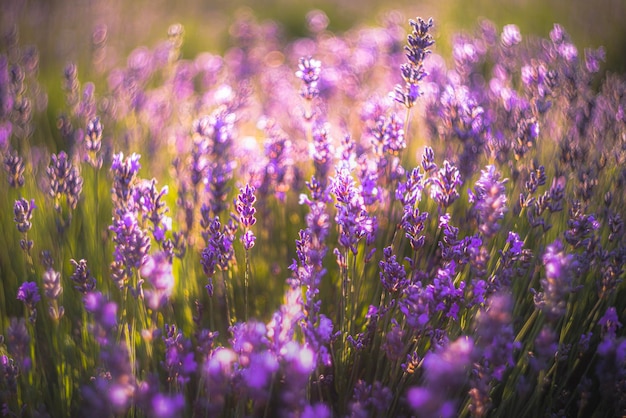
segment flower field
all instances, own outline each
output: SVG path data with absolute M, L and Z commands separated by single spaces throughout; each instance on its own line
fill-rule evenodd
M 626 416 L 626 290 L 623 283 L 626 258 L 626 77 L 602 71 L 606 50 L 575 45 L 565 28 L 556 23 L 546 38 L 525 34 L 516 26 L 477 21 L 473 32 L 454 34 L 450 57 L 437 54 L 437 20 L 386 13 L 379 23 L 332 33 L 327 15 L 318 10 L 307 14 L 307 36 L 287 39 L 276 23 L 240 12 L 229 28 L 230 46 L 224 51 L 184 55 L 185 26 L 165 25 L 161 42 L 135 48 L 117 65 L 108 65 L 107 26 L 99 26 L 90 39 L 91 69 L 69 62 L 58 76 L 63 98 L 49 97 L 41 78 L 40 50 L 21 42 L 18 29 L 4 30 L 0 45 L 0 239 L 0 399 L 2 416 L 187 417 L 607 417 Z

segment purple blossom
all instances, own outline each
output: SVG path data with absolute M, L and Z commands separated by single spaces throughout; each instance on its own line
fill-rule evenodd
M 149 181 L 141 181 L 132 188 L 132 201 L 142 220 L 148 220 L 152 225 L 152 233 L 155 239 L 159 243 L 164 243 L 165 239 L 165 233 L 171 229 L 171 218 L 165 215 L 169 210 L 164 200 L 169 190 L 167 186 L 162 187 L 160 191 L 156 188 L 156 179 Z
M 301 57 L 299 60 L 299 69 L 295 74 L 302 82 L 300 94 L 305 100 L 312 100 L 320 95 L 318 87 L 319 77 L 321 70 L 321 62 L 311 57 Z
M 114 340 L 114 331 L 117 326 L 117 313 L 118 307 L 116 303 L 109 300 L 99 292 L 88 292 L 84 298 L 84 303 L 85 309 L 93 315 L 94 319 L 94 323 L 89 326 L 95 337 L 101 344 L 105 344 Z
M 150 238 L 138 224 L 136 215 L 132 212 L 122 212 L 117 215 L 109 229 L 115 234 L 112 241 L 116 244 L 114 252 L 114 256 L 116 261 L 124 264 L 127 270 L 133 268 L 140 268 L 144 261 L 150 249 Z
M 429 31 L 433 25 L 433 21 L 431 17 L 427 22 L 418 17 L 416 21 L 408 20 L 413 29 L 411 34 L 407 35 L 407 44 L 404 48 L 408 62 L 401 65 L 401 74 L 404 81 L 404 86 L 399 85 L 395 86 L 394 99 L 408 108 L 413 107 L 418 97 L 422 95 L 419 85 L 421 81 L 427 74 L 424 68 L 424 60 L 431 51 L 429 47 L 433 45 L 435 41 Z
M 62 150 L 58 155 L 52 153 L 50 164 L 47 169 L 47 173 L 50 183 L 49 195 L 55 199 L 55 207 L 60 211 L 60 198 L 65 195 L 69 208 L 75 209 L 82 191 L 83 180 L 79 173 L 77 167 L 73 166 L 67 154 Z
M 205 274 L 210 281 L 207 289 L 211 295 L 213 290 L 212 283 L 212 279 L 217 269 L 224 270 L 228 268 L 229 263 L 234 255 L 233 243 L 234 239 L 234 234 L 231 228 L 227 224 L 223 229 L 218 216 L 211 220 L 207 220 L 208 224 L 208 228 L 203 235 L 207 246 L 202 250 L 201 257 L 201 262 Z
M 232 178 L 234 169 L 236 164 L 232 159 L 232 149 L 234 132 L 236 119 L 236 115 L 225 108 L 218 108 L 210 116 L 205 116 L 196 122 L 197 130 L 202 136 L 207 138 L 208 158 L 208 162 L 206 184 L 206 189 L 208 193 L 210 202 L 209 206 L 214 216 L 218 215 L 225 210 L 228 205 L 226 201 L 229 190 L 229 183 Z
M 161 251 L 147 257 L 140 269 L 141 276 L 145 278 L 149 287 L 144 290 L 144 296 L 146 301 L 146 305 L 151 309 L 155 310 L 159 309 L 165 305 L 172 294 L 175 283 L 172 268 L 172 264 L 167 253 Z
M 507 180 L 500 181 L 500 174 L 493 165 L 488 165 L 485 170 L 482 170 L 480 179 L 476 183 L 474 194 L 470 190 L 470 203 L 473 203 L 478 216 L 479 228 L 480 232 L 487 238 L 493 237 L 500 229 L 499 221 L 503 218 L 507 208 L 506 190 L 504 186 Z
M 560 240 L 555 240 L 552 244 L 547 247 L 542 259 L 545 267 L 545 277 L 540 280 L 543 292 L 539 293 L 535 293 L 535 304 L 551 319 L 556 319 L 565 314 L 567 305 L 568 295 L 575 290 L 573 284 L 575 276 L 576 266 L 572 255 L 566 253 Z
M 501 37 L 501 42 L 503 46 L 509 48 L 518 44 L 521 43 L 522 39 L 519 29 L 516 25 L 512 24 L 504 25 Z
M 186 385 L 189 381 L 191 375 L 196 372 L 197 364 L 194 358 L 194 354 L 193 347 L 190 340 L 184 337 L 181 331 L 174 325 L 167 325 L 166 323 L 164 333 L 163 340 L 165 344 L 165 358 L 162 364 L 168 374 L 168 381 L 176 385 Z
M 9 185 L 14 188 L 18 188 L 23 186 L 25 181 L 23 173 L 25 168 L 24 160 L 15 152 L 7 152 L 4 157 L 3 164 L 6 170 L 8 177 Z M 0 136 L 2 131 L 2 127 L 0 124 Z M 1 137 L 0 139 L 0 145 L 2 144 Z
M 339 167 L 331 185 L 331 192 L 335 195 L 337 202 L 335 205 L 337 212 L 335 219 L 340 228 L 340 232 L 339 243 L 345 248 L 351 250 L 356 255 L 358 242 L 365 237 L 368 241 L 373 238 L 375 231 L 375 219 L 368 216 L 363 200 L 363 198 L 354 181 L 347 167 Z
M 384 258 L 379 262 L 380 272 L 380 278 L 384 288 L 390 293 L 393 294 L 404 290 L 408 286 L 409 282 L 404 266 L 397 262 L 396 257 L 391 246 L 387 246 L 383 251 Z
M 77 262 L 73 259 L 70 261 L 74 267 L 74 271 L 70 278 L 75 284 L 74 287 L 84 295 L 95 290 L 96 284 L 96 279 L 92 276 L 87 264 L 86 260 L 82 259 Z
M 406 142 L 404 136 L 404 124 L 400 118 L 393 112 L 389 118 L 381 115 L 376 122 L 375 126 L 372 130 L 372 134 L 374 138 L 373 142 L 376 148 L 377 152 L 381 157 L 385 154 L 398 155 L 402 150 L 406 148 Z
M 41 297 L 39 293 L 38 287 L 36 282 L 24 282 L 19 288 L 17 294 L 17 299 L 21 301 L 32 311 L 35 307 L 36 303 L 40 301 Z
M 242 237 L 242 241 L 246 250 L 248 250 L 254 246 L 255 237 L 250 229 L 256 222 L 255 214 L 256 212 L 254 205 L 256 198 L 254 194 L 255 190 L 254 186 L 246 184 L 245 188 L 241 188 L 238 196 L 235 202 L 236 209 L 239 216 L 239 221 L 245 231 L 244 235 Z
M 133 183 L 141 166 L 139 162 L 140 156 L 141 155 L 134 153 L 124 159 L 124 154 L 122 152 L 113 155 L 113 160 L 111 166 L 111 170 L 114 176 L 114 181 L 112 191 L 112 195 L 114 196 L 119 207 L 126 207 L 131 195 Z
M 407 394 L 408 405 L 420 416 L 428 416 L 451 417 L 455 415 L 457 401 L 454 397 L 467 381 L 469 367 L 472 360 L 474 349 L 473 341 L 468 337 L 461 337 L 445 348 L 427 354 L 423 362 L 425 383 L 423 387 L 411 387 Z
M 31 228 L 32 212 L 36 207 L 33 199 L 30 200 L 30 202 L 23 198 L 17 199 L 14 204 L 14 221 L 16 225 L 19 232 L 24 233 L 28 232 Z
M 18 366 L 23 372 L 27 372 L 31 369 L 32 363 L 30 356 L 30 343 L 31 339 L 26 324 L 26 320 L 23 318 L 11 318 L 5 335 L 8 352 L 15 360 Z
M 437 202 L 440 208 L 444 210 L 452 204 L 459 196 L 457 189 L 462 183 L 459 171 L 455 165 L 445 160 L 443 166 L 433 175 L 428 180 L 431 197 Z

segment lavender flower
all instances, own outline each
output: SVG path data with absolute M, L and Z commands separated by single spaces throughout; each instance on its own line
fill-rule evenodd
M 375 232 L 375 219 L 368 216 L 362 197 L 347 167 L 338 167 L 336 176 L 334 178 L 331 187 L 331 191 L 336 197 L 337 202 L 335 205 L 337 209 L 337 214 L 335 219 L 340 228 L 340 233 L 339 242 L 345 248 L 351 250 L 356 255 L 358 242 L 365 237 L 370 240 Z
M 235 202 L 237 212 L 239 215 L 239 220 L 245 231 L 244 235 L 242 237 L 242 241 L 246 250 L 248 250 L 254 246 L 255 237 L 250 228 L 252 226 L 256 223 L 256 219 L 254 216 L 256 212 L 254 205 L 256 198 L 254 194 L 255 190 L 254 186 L 246 184 L 245 188 L 241 188 L 238 196 Z
M 47 169 L 47 173 L 50 183 L 50 188 L 49 195 L 55 199 L 55 206 L 57 211 L 61 211 L 60 202 L 61 197 L 65 196 L 68 206 L 71 210 L 75 209 L 82 191 L 83 181 L 77 168 L 73 166 L 67 154 L 63 151 L 58 154 L 52 154 L 50 164 Z
M 94 317 L 94 323 L 90 325 L 90 329 L 99 343 L 105 345 L 115 340 L 114 332 L 117 327 L 117 313 L 118 307 L 116 303 L 109 300 L 99 292 L 88 292 L 84 298 L 84 304 L 86 311 L 90 312 Z
M 63 291 L 61 283 L 61 274 L 53 269 L 53 260 L 49 252 L 50 251 L 43 251 L 41 255 L 42 263 L 46 270 L 43 276 L 42 282 L 43 280 L 44 293 L 49 302 L 49 313 L 52 319 L 59 320 L 64 314 L 64 306 L 58 306 L 58 300 Z
M 397 262 L 396 257 L 393 253 L 392 247 L 388 246 L 383 251 L 384 259 L 379 262 L 380 270 L 380 278 L 384 288 L 390 293 L 393 294 L 404 290 L 408 286 L 409 282 L 404 266 Z
M 299 69 L 295 74 L 303 83 L 300 94 L 304 99 L 310 101 L 319 96 L 318 81 L 319 83 L 319 76 L 321 68 L 321 62 L 311 57 L 301 57 L 299 60 Z
M 114 176 L 114 181 L 112 191 L 112 195 L 113 195 L 118 207 L 122 208 L 126 207 L 130 198 L 132 189 L 131 187 L 141 166 L 139 162 L 140 156 L 139 154 L 134 153 L 126 158 L 124 158 L 124 154 L 121 152 L 117 154 L 114 154 L 111 166 L 111 170 Z
M 461 389 L 467 380 L 468 367 L 471 363 L 474 347 L 473 341 L 468 337 L 461 337 L 448 346 L 440 350 L 428 353 L 424 358 L 425 382 L 424 387 L 413 387 L 409 389 L 407 396 L 410 407 L 420 416 L 428 416 L 451 417 L 455 415 L 457 401 L 454 397 L 457 390 Z
M 401 74 L 405 83 L 404 86 L 396 85 L 394 99 L 409 109 L 414 106 L 417 99 L 422 93 L 419 87 L 420 82 L 427 74 L 424 68 L 424 59 L 432 51 L 428 48 L 434 44 L 434 40 L 429 32 L 433 25 L 432 17 L 427 22 L 418 17 L 417 21 L 408 20 L 413 29 L 412 33 L 407 36 L 407 44 L 404 48 L 406 52 L 406 57 L 409 62 L 401 65 Z
M 82 259 L 77 262 L 73 259 L 69 261 L 74 267 L 74 271 L 70 278 L 75 284 L 74 288 L 81 292 L 84 295 L 95 290 L 96 284 L 96 280 L 91 274 L 87 264 L 86 260 Z
M 174 325 L 166 325 L 163 339 L 165 346 L 165 359 L 162 364 L 168 373 L 168 381 L 174 384 L 183 386 L 188 383 L 192 374 L 196 371 L 197 363 L 195 362 L 193 348 L 190 340 L 184 337 L 181 331 Z
M 457 189 L 462 183 L 461 177 L 459 171 L 455 165 L 445 160 L 443 165 L 436 174 L 428 178 L 428 182 L 431 196 L 438 204 L 440 208 L 444 210 L 452 204 L 459 196 Z
M 506 190 L 504 186 L 507 180 L 500 181 L 500 175 L 494 166 L 490 165 L 481 172 L 481 176 L 476 184 L 474 193 L 470 192 L 470 203 L 473 203 L 478 217 L 480 232 L 487 238 L 493 237 L 498 231 L 500 227 L 498 223 L 503 217 L 507 209 L 506 205 L 507 201 L 505 194 Z
M 24 372 L 28 372 L 31 368 L 32 364 L 30 356 L 30 343 L 31 339 L 27 328 L 25 318 L 11 318 L 6 334 L 6 342 L 8 351 L 13 357 L 17 363 L 19 368 Z
M 98 155 L 102 145 L 102 139 L 103 129 L 104 129 L 99 117 L 96 116 L 90 119 L 87 124 L 84 142 L 87 153 L 87 161 L 94 167 L 99 169 L 102 165 L 102 156 Z
M 160 251 L 153 255 L 147 256 L 140 269 L 141 276 L 145 278 L 149 287 L 143 291 L 147 307 L 153 310 L 157 310 L 164 306 L 172 294 L 174 286 L 174 279 L 171 261 L 167 253 Z
M 38 287 L 36 282 L 24 282 L 19 288 L 17 294 L 17 299 L 23 302 L 29 311 L 29 319 L 33 324 L 36 320 L 37 312 L 36 305 L 41 299 L 39 292 Z
M 555 240 L 552 244 L 547 247 L 543 257 L 543 263 L 545 267 L 545 273 L 546 277 L 540 280 L 543 291 L 542 293 L 535 293 L 535 304 L 551 319 L 556 319 L 562 316 L 565 312 L 569 293 L 575 290 L 573 284 L 575 276 L 576 267 L 572 255 L 566 253 L 560 240 Z
M 149 238 L 137 223 L 137 219 L 134 213 L 130 212 L 120 214 L 118 218 L 114 219 L 114 222 L 110 229 L 116 235 L 112 238 L 116 245 L 114 254 L 116 261 L 124 262 L 129 268 L 138 268 L 142 265 L 150 247 L 150 242 Z
M 30 200 L 30 202 L 23 198 L 17 199 L 14 204 L 14 220 L 16 224 L 18 231 L 24 234 L 30 230 L 32 226 L 31 219 L 32 221 L 32 212 L 36 207 L 33 199 Z
M 24 185 L 25 181 L 23 173 L 25 168 L 23 159 L 15 152 L 10 152 L 5 155 L 3 163 L 8 175 L 9 185 L 14 188 L 18 188 Z
M 469 394 L 472 399 L 470 409 L 477 416 L 484 416 L 491 407 L 490 391 L 491 385 L 503 380 L 505 371 L 515 365 L 514 354 L 521 346 L 520 342 L 515 342 L 515 335 L 512 320 L 512 300 L 507 294 L 497 294 L 490 298 L 485 309 L 478 314 L 476 324 L 477 342 L 475 348 L 475 354 L 477 361 L 474 372 L 473 384 Z

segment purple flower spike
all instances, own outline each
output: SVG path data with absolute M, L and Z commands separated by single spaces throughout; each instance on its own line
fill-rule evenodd
M 576 263 L 572 255 L 565 252 L 563 245 L 560 240 L 557 240 L 547 247 L 543 257 L 543 263 L 545 267 L 545 277 L 540 280 L 542 286 L 543 292 L 534 294 L 535 303 L 539 308 L 543 310 L 550 319 L 556 319 L 560 317 L 565 313 L 567 305 L 568 294 L 574 291 L 573 284 L 574 276 L 576 269 Z
M 401 65 L 401 74 L 405 84 L 395 86 L 394 99 L 408 108 L 413 107 L 418 97 L 422 95 L 419 86 L 420 82 L 427 74 L 424 68 L 423 62 L 427 55 L 432 51 L 428 48 L 434 44 L 434 40 L 432 36 L 429 32 L 433 25 L 432 18 L 426 21 L 418 17 L 417 21 L 408 20 L 413 29 L 412 33 L 407 36 L 407 44 L 405 47 L 406 57 L 409 62 Z
M 458 168 L 453 164 L 446 160 L 437 173 L 429 178 L 430 189 L 431 197 L 439 204 L 440 208 L 447 209 L 459 196 L 457 189 L 462 183 L 461 177 Z
M 312 100 L 319 96 L 318 81 L 319 83 L 319 76 L 321 69 L 321 61 L 308 57 L 301 57 L 299 61 L 299 70 L 295 73 L 298 78 L 302 80 L 303 84 L 300 92 L 301 96 L 307 100 Z
M 174 277 L 172 271 L 172 264 L 166 252 L 162 251 L 147 257 L 140 270 L 141 275 L 145 278 L 150 286 L 144 290 L 144 294 L 147 306 L 151 309 L 156 310 L 165 305 L 172 293 L 174 286 Z
M 14 204 L 14 220 L 17 226 L 18 232 L 25 233 L 30 230 L 32 225 L 31 221 L 32 217 L 32 213 L 35 207 L 34 200 L 31 199 L 30 202 L 23 198 L 17 199 Z
M 500 174 L 493 165 L 489 165 L 481 172 L 481 176 L 476 184 L 474 193 L 470 193 L 470 203 L 474 203 L 474 206 L 479 223 L 479 230 L 485 237 L 489 238 L 495 235 L 501 226 L 497 223 L 504 217 L 504 215 L 507 210 L 506 202 L 507 203 L 505 184 L 507 180 L 499 181 Z
M 239 220 L 245 231 L 241 239 L 246 250 L 248 250 L 254 246 L 255 241 L 255 237 L 250 229 L 256 222 L 255 214 L 256 210 L 253 206 L 256 200 L 254 193 L 255 189 L 252 185 L 246 184 L 245 188 L 241 188 L 236 201 L 235 200 L 236 209 L 239 215 Z
M 34 309 L 36 303 L 40 301 L 41 297 L 39 293 L 37 283 L 35 282 L 24 282 L 19 288 L 17 294 L 17 299 L 25 303 L 26 306 L 30 309 Z

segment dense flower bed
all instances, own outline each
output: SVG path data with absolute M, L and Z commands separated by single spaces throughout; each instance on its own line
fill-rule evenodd
M 295 417 L 368 416 L 621 416 L 626 414 L 626 340 L 623 333 L 626 194 L 626 79 L 601 72 L 603 49 L 579 51 L 559 24 L 543 39 L 523 36 L 516 26 L 479 22 L 474 33 L 454 37 L 452 58 L 435 55 L 436 23 L 388 13 L 378 27 L 359 27 L 342 34 L 329 33 L 323 12 L 309 14 L 309 38 L 283 41 L 278 26 L 244 14 L 231 26 L 232 46 L 222 55 L 209 52 L 183 58 L 184 27 L 172 24 L 165 42 L 132 50 L 125 65 L 112 67 L 103 55 L 107 31 L 102 27 L 93 39 L 93 83 L 80 80 L 81 69 L 70 62 L 62 75 L 65 104 L 52 110 L 40 81 L 37 49 L 21 45 L 16 32 L 7 31 L 0 48 L 0 154 L 2 158 L 0 229 L 1 320 L 0 395 L 3 416 L 291 416 Z M 46 123 L 52 113 L 57 126 Z

